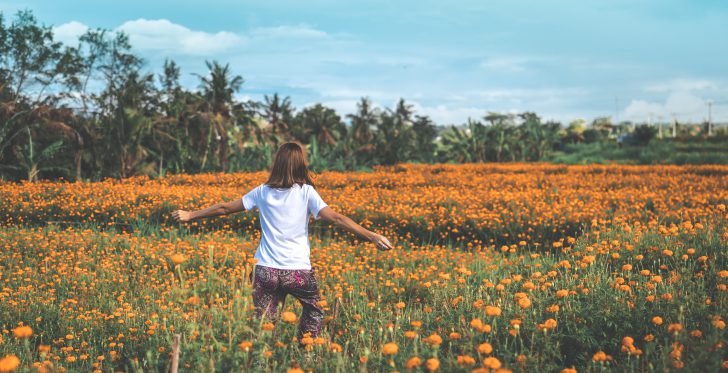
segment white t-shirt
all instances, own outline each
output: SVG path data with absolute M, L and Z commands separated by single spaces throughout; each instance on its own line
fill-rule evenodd
M 307 183 L 302 186 L 295 184 L 290 188 L 286 189 L 272 188 L 265 184 L 261 184 L 243 196 L 242 202 L 247 212 L 258 207 L 262 233 L 260 242 L 254 257 L 258 259 L 258 265 L 282 269 L 311 269 L 310 258 L 310 247 L 308 233 L 308 214 L 310 213 L 316 220 L 320 219 L 319 211 L 327 205 L 313 187 Z

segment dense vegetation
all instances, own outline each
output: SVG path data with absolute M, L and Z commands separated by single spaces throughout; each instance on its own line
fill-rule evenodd
M 278 324 L 252 319 L 250 273 L 259 236 L 256 213 L 243 213 L 177 225 L 167 218 L 171 208 L 197 208 L 221 199 L 236 198 L 265 179 L 266 172 L 169 176 L 152 180 L 141 176 L 95 183 L 0 183 L 0 240 L 5 248 L 0 255 L 0 371 L 168 371 L 174 334 L 181 335 L 180 370 L 190 371 L 350 372 L 354 371 L 533 372 L 673 371 L 714 372 L 728 368 L 726 325 L 728 294 L 728 166 L 535 165 L 534 164 L 406 165 L 375 168 L 374 172 L 322 172 L 317 179 L 321 195 L 330 205 L 393 239 L 395 251 L 382 252 L 318 221 L 311 221 L 312 258 L 322 292 L 326 323 L 321 337 L 295 340 L 295 322 L 301 306 L 289 296 Z
M 632 126 L 628 123 L 612 124 L 608 118 L 596 118 L 589 127 L 585 121 L 576 121 L 565 127 L 556 122 L 545 122 L 535 113 L 506 114 L 492 113 L 457 126 L 442 126 L 423 115 L 417 115 L 403 98 L 392 109 L 375 107 L 366 97 L 361 99 L 356 112 L 344 116 L 321 104 L 295 109 L 289 97 L 267 94 L 262 102 L 236 100 L 235 95 L 244 86 L 244 78 L 234 74 L 229 65 L 207 61 L 207 74 L 199 75 L 199 90 L 191 91 L 179 85 L 181 70 L 174 61 L 165 61 L 162 73 L 156 76 L 146 71 L 144 61 L 133 53 L 127 34 L 92 28 L 79 38 L 77 45 L 65 45 L 54 40 L 52 28 L 40 24 L 30 11 L 22 11 L 8 23 L 0 12 L 0 178 L 13 180 L 63 177 L 68 180 L 99 180 L 107 177 L 124 178 L 136 175 L 158 176 L 169 173 L 223 172 L 266 169 L 274 148 L 283 141 L 294 140 L 306 144 L 313 170 L 367 169 L 376 164 L 389 165 L 401 162 L 485 162 L 558 160 L 576 163 L 584 159 L 569 147 L 587 144 L 606 147 L 601 160 L 609 160 L 608 151 L 617 151 L 615 157 L 640 163 L 651 163 L 665 158 L 629 157 L 640 150 L 620 151 L 618 145 L 638 149 L 650 143 L 657 130 L 646 125 Z M 693 126 L 679 126 L 676 132 L 677 138 L 701 136 L 706 130 Z M 725 164 L 725 153 L 710 160 Z M 569 158 L 558 158 L 561 154 L 577 154 Z M 674 159 L 677 164 L 691 160 Z

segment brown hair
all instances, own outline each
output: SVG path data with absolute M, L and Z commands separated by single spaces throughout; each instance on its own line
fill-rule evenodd
M 265 184 L 273 188 L 289 188 L 296 184 L 300 185 L 307 184 L 314 186 L 308 167 L 303 149 L 298 143 L 292 142 L 288 142 L 281 145 L 275 153 L 270 175 Z

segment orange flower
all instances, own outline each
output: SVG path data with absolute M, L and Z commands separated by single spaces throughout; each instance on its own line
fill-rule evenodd
M 420 358 L 415 356 L 415 357 L 410 358 L 406 363 L 406 368 L 410 370 L 414 369 L 420 366 L 422 363 Z
M 439 346 L 442 342 L 442 337 L 441 337 L 436 333 L 434 333 L 429 336 L 423 339 L 424 342 L 433 346 Z
M 431 358 L 427 360 L 426 359 L 425 366 L 428 371 L 435 371 L 439 368 L 440 364 L 440 361 L 436 358 Z
M 483 343 L 478 346 L 478 351 L 480 354 L 484 354 L 486 355 L 490 354 L 493 350 L 492 345 L 486 342 L 484 343 Z
M 297 320 L 297 316 L 295 313 L 288 311 L 286 311 L 281 314 L 281 319 L 285 322 L 290 324 L 294 324 Z
M 493 357 L 487 357 L 487 358 L 483 360 L 483 365 L 488 368 L 493 370 L 498 369 L 501 367 L 501 363 L 497 358 Z
M 242 350 L 246 352 L 250 351 L 253 345 L 252 342 L 248 341 L 244 341 L 237 345 Z
M 485 308 L 485 312 L 487 316 L 500 316 L 502 312 L 500 308 L 499 307 L 491 306 L 486 306 Z
M 28 338 L 33 335 L 33 331 L 31 327 L 26 325 L 27 326 L 20 326 L 14 329 L 13 328 L 13 333 L 16 338 Z
M 399 349 L 397 344 L 395 343 L 391 343 L 391 342 L 383 345 L 382 352 L 385 355 L 393 355 L 397 354 Z
M 20 363 L 20 361 L 18 357 L 14 355 L 8 355 L 0 359 L 0 372 L 4 373 L 7 372 L 11 372 L 15 370 L 19 367 Z
M 178 253 L 177 253 L 170 256 L 171 261 L 176 265 L 179 265 L 183 263 L 187 260 L 187 258 L 184 254 Z
M 476 360 L 473 357 L 465 355 L 458 355 L 457 358 L 457 362 L 459 365 L 463 365 L 468 366 L 475 364 Z
M 531 301 L 527 298 L 525 297 L 523 297 L 518 299 L 518 303 L 519 307 L 524 308 L 524 309 L 529 307 L 531 305 Z
M 413 339 L 418 335 L 417 332 L 413 331 L 406 331 L 404 334 L 405 337 L 409 339 Z

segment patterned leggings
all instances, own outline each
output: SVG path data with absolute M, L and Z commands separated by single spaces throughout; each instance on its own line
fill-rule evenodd
M 300 301 L 303 307 L 298 327 L 298 336 L 299 342 L 304 333 L 310 333 L 310 337 L 318 337 L 323 323 L 324 315 L 322 308 L 317 304 L 320 299 L 318 284 L 315 275 L 315 270 L 300 270 L 280 269 L 256 265 L 250 277 L 253 284 L 253 301 L 256 311 L 256 317 L 260 318 L 264 315 L 274 323 L 280 319 L 279 304 L 284 305 L 286 296 L 290 294 Z

